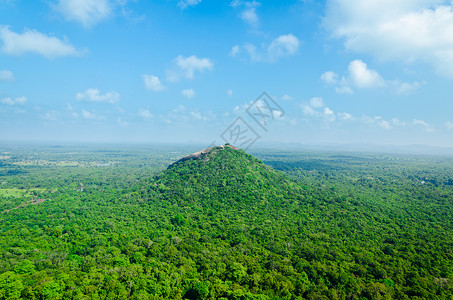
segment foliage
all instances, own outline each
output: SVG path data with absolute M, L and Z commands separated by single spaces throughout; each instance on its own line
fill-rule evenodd
M 0 299 L 81 299 L 85 298 L 108 299 L 353 299 L 429 298 L 450 299 L 453 295 L 453 185 L 453 163 L 449 158 L 388 155 L 295 152 L 287 153 L 269 151 L 256 153 L 266 164 L 241 150 L 215 148 L 201 158 L 182 161 L 160 171 L 178 156 L 168 149 L 121 149 L 109 151 L 90 148 L 21 149 L 5 148 L 9 159 L 0 166 L 0 185 L 5 189 L 24 189 L 22 196 L 0 195 L 2 211 L 34 199 L 47 199 L 39 204 L 24 206 L 0 215 Z M 53 163 L 44 165 L 16 164 L 36 159 Z M 79 166 L 72 166 L 71 157 Z M 115 162 L 105 167 L 95 166 Z

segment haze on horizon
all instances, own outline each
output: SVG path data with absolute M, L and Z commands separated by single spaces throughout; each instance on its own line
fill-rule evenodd
M 222 134 L 240 117 L 252 128 L 262 143 L 294 143 L 312 145 L 337 144 L 372 145 L 423 145 L 453 147 L 453 5 L 450 1 L 372 0 L 349 1 L 341 0 L 313 1 L 227 1 L 177 0 L 173 1 L 63 0 L 40 1 L 0 0 L 0 141 L 42 142 L 205 143 L 223 144 Z M 281 107 L 263 127 L 246 112 L 264 90 Z

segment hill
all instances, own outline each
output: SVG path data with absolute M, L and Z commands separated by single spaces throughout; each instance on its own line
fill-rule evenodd
M 180 206 L 188 206 L 193 205 L 205 208 L 212 207 L 218 208 L 223 207 L 242 209 L 255 205 L 274 204 L 282 205 L 292 199 L 299 199 L 303 197 L 301 187 L 293 181 L 288 179 L 282 172 L 276 171 L 244 151 L 229 145 L 214 147 L 186 156 L 169 166 L 166 170 L 156 177 L 152 186 L 167 200 Z
M 322 169 L 316 171 L 326 175 L 321 179 L 311 178 L 311 184 L 290 178 L 240 149 L 226 145 L 206 149 L 182 158 L 155 176 L 121 190 L 98 175 L 99 189 L 86 184 L 83 192 L 76 185 L 64 189 L 33 192 L 41 198 L 50 200 L 36 205 L 28 205 L 1 215 L 0 240 L 0 299 L 302 299 L 405 299 L 409 297 L 449 299 L 452 295 L 453 253 L 451 195 L 447 186 L 442 190 L 423 186 L 419 189 L 407 184 L 398 187 L 393 178 L 381 188 L 367 181 L 350 183 L 341 190 L 326 185 L 331 181 L 340 182 Z M 364 159 L 355 166 L 354 173 L 360 172 Z M 113 173 L 112 178 L 123 178 L 121 173 Z M 303 174 L 313 175 L 311 170 Z

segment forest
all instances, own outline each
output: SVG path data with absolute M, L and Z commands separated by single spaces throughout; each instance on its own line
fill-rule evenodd
M 331 151 L 258 149 L 248 152 L 228 146 L 213 147 L 197 158 L 179 161 L 183 156 L 207 148 L 199 145 L 46 145 L 0 144 L 0 299 L 453 299 L 453 156 L 439 156 Z

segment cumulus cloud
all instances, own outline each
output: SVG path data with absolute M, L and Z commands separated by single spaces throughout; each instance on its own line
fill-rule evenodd
M 0 99 L 0 103 L 10 105 L 21 105 L 26 103 L 27 102 L 27 98 L 25 97 L 19 97 L 15 98 L 7 97 L 6 98 Z
M 407 95 L 410 94 L 419 88 L 422 84 L 423 83 L 415 82 L 411 83 L 395 81 L 394 80 L 393 84 L 396 88 L 396 92 L 399 94 L 403 95 Z
M 195 95 L 195 91 L 192 89 L 184 89 L 186 90 L 182 90 L 181 94 L 185 97 L 189 99 L 193 98 Z
M 259 18 L 255 9 L 261 5 L 259 2 L 255 1 L 245 1 L 235 0 L 230 3 L 230 7 L 231 6 L 235 8 L 241 9 L 239 15 L 240 18 L 251 26 L 256 28 L 259 24 Z
M 412 125 L 419 126 L 420 126 L 425 130 L 429 132 L 433 131 L 433 130 L 430 125 L 426 121 L 417 119 L 413 119 L 412 121 Z
M 332 71 L 327 71 L 321 75 L 321 79 L 329 85 L 335 86 L 336 92 L 340 94 L 351 94 L 354 92 L 354 88 L 362 89 L 385 88 L 383 87 L 389 88 L 400 94 L 408 94 L 417 89 L 421 84 L 417 82 L 409 83 L 396 80 L 390 81 L 385 79 L 376 71 L 369 68 L 365 62 L 357 59 L 350 62 L 348 68 L 346 75 L 339 79 L 339 75 Z
M 238 45 L 234 45 L 236 46 L 233 46 L 231 50 L 229 55 L 233 57 L 235 57 L 239 55 L 241 50 L 241 47 Z
M 321 80 L 326 82 L 328 84 L 332 84 L 332 85 L 337 83 L 338 81 L 338 75 L 335 73 L 331 71 L 327 71 L 321 75 Z
M 76 98 L 78 101 L 97 102 L 104 102 L 108 103 L 113 104 L 118 102 L 120 98 L 120 94 L 114 91 L 103 94 L 97 89 L 96 89 L 90 88 L 92 89 L 88 89 L 84 92 L 80 92 L 76 94 Z
M 12 55 L 21 55 L 27 53 L 36 53 L 48 58 L 67 56 L 81 55 L 82 51 L 77 50 L 65 39 L 61 40 L 55 37 L 46 35 L 35 30 L 29 29 L 25 29 L 22 34 L 11 31 L 8 26 L 0 26 L 0 39 L 2 42 L 2 51 L 7 54 Z
M 395 118 L 390 121 L 385 119 L 381 116 L 370 116 L 364 115 L 360 117 L 356 117 L 347 112 L 336 112 L 332 109 L 326 106 L 322 98 L 318 97 L 315 97 L 310 99 L 307 104 L 306 102 L 301 105 L 302 113 L 306 118 L 305 120 L 308 121 L 321 122 L 322 125 L 327 127 L 336 126 L 340 126 L 346 122 L 349 124 L 356 123 L 360 126 L 364 124 L 373 127 L 385 130 L 390 130 L 394 128 L 391 126 L 406 126 L 406 123 Z M 418 122 L 414 125 L 420 124 Z
M 173 60 L 174 68 L 167 71 L 167 80 L 174 82 L 179 80 L 180 78 L 193 79 L 196 72 L 202 72 L 206 70 L 212 70 L 215 64 L 208 58 L 199 58 L 194 55 L 187 57 L 180 55 Z
M 346 112 L 341 112 L 343 113 L 338 113 L 337 116 L 338 116 L 340 120 L 345 120 L 343 121 L 349 120 L 353 120 L 354 118 L 351 114 Z
M 391 0 L 360 0 L 356 1 L 334 0 L 328 0 L 326 11 L 322 26 L 335 38 L 343 40 L 346 49 L 356 52 L 370 54 L 382 60 L 411 62 L 420 61 L 431 64 L 435 70 L 453 79 L 453 18 L 453 7 L 451 2 L 436 0 L 401 0 L 397 1 Z
M 113 10 L 111 1 L 105 0 L 58 0 L 56 4 L 53 5 L 54 10 L 60 13 L 69 21 L 75 21 L 81 23 L 85 27 L 90 27 L 109 17 Z
M 363 116 L 361 119 L 362 122 L 371 126 L 376 126 L 381 128 L 382 129 L 388 130 L 392 129 L 392 128 L 389 121 L 385 120 L 383 117 L 379 116 L 369 117 L 371 116 Z
M 0 81 L 13 81 L 14 79 L 13 73 L 11 71 L 7 70 L 0 70 Z
M 319 108 L 324 106 L 323 99 L 320 97 L 315 97 L 310 99 L 310 104 L 312 107 Z
M 250 24 L 250 25 L 255 27 L 258 25 L 259 21 L 258 15 L 257 15 L 256 11 L 256 7 L 251 7 L 242 11 L 240 15 L 241 19 L 245 21 Z
M 182 122 L 197 121 L 205 121 L 212 120 L 216 118 L 216 116 L 210 111 L 203 113 L 197 110 L 190 110 L 185 107 L 182 105 L 177 105 L 179 106 L 175 108 L 165 116 L 161 116 L 164 122 L 168 123 L 179 122 L 184 121 Z
M 366 63 L 360 60 L 355 60 L 350 63 L 348 67 L 349 75 L 346 80 L 350 82 L 353 86 L 360 88 L 369 88 L 382 87 L 386 84 L 384 80 L 377 71 L 368 68 Z
M 42 115 L 41 114 L 41 118 L 47 121 L 58 121 L 60 116 L 60 112 L 59 112 L 55 110 L 51 110 L 46 112 Z
M 82 109 L 82 117 L 86 119 L 96 120 L 100 120 L 105 118 L 104 117 L 88 111 L 84 109 Z
M 309 100 L 308 104 L 304 104 L 301 106 L 303 114 L 308 117 L 320 119 L 327 125 L 332 122 L 336 120 L 336 116 L 334 111 L 328 107 L 325 106 L 322 98 L 320 97 L 314 97 Z
M 190 113 L 192 117 L 193 117 L 198 120 L 204 119 L 203 118 L 200 112 L 195 111 L 191 111 Z
M 406 122 L 402 121 L 397 118 L 393 118 L 391 121 L 394 126 L 406 126 Z
M 304 115 L 313 116 L 319 115 L 319 112 L 315 110 L 309 105 L 303 105 L 302 107 L 302 111 Z
M 140 108 L 138 111 L 137 115 L 143 118 L 147 119 L 152 118 L 153 115 L 151 113 L 148 109 Z
M 298 38 L 291 34 L 287 34 L 289 35 L 282 35 L 277 38 L 273 40 L 268 49 L 269 55 L 271 59 L 275 59 L 283 56 L 295 54 L 294 53 L 298 50 L 299 46 L 299 42 Z
M 185 9 L 191 6 L 195 6 L 201 2 L 203 0 L 182 0 L 178 2 L 177 6 L 181 8 L 181 9 Z
M 151 74 L 149 75 L 147 75 L 146 74 L 142 76 L 144 81 L 144 83 L 146 88 L 157 92 L 158 91 L 164 90 L 166 87 L 163 85 L 158 77 Z
M 75 111 L 71 104 L 68 103 L 66 108 L 65 111 L 67 111 L 70 115 L 70 116 L 74 118 L 78 118 L 79 114 L 76 112 Z
M 238 45 L 233 46 L 230 55 L 234 57 L 238 57 L 242 54 L 246 54 L 252 61 L 263 62 L 274 62 L 283 57 L 294 55 L 297 51 L 299 47 L 300 43 L 298 38 L 291 34 L 282 35 L 273 40 L 268 46 L 263 46 L 259 49 L 254 45 L 250 44 Z
M 228 89 L 230 90 L 227 90 L 227 94 L 230 98 L 233 97 L 233 93 L 232 89 Z

